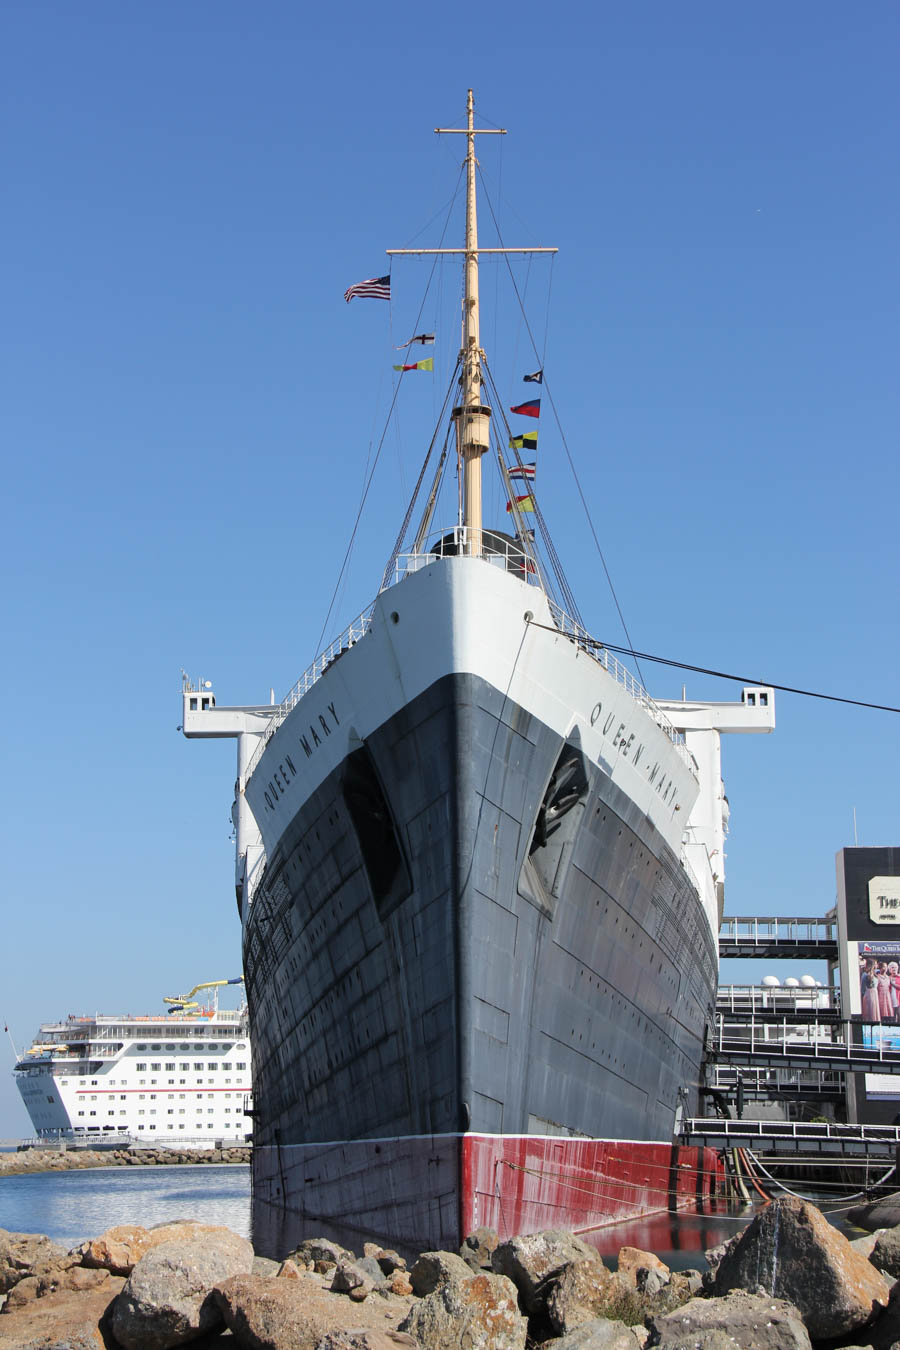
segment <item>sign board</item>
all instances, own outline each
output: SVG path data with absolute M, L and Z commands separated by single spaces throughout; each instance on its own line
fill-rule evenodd
M 868 893 L 869 915 L 871 922 L 881 925 L 900 925 L 900 876 L 873 876 L 868 883 Z

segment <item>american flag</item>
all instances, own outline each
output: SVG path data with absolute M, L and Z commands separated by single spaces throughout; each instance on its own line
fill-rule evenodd
M 348 288 L 344 295 L 345 301 L 349 303 L 355 296 L 390 300 L 390 275 L 382 277 L 367 279 Z

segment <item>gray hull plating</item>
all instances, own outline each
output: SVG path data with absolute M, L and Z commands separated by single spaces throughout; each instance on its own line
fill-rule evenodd
M 678 860 L 646 817 L 599 769 L 575 752 L 575 802 L 541 848 L 534 842 L 546 819 L 548 786 L 567 747 L 558 735 L 476 676 L 444 677 L 381 727 L 306 799 L 270 857 L 245 930 L 245 967 L 252 1028 L 256 1150 L 255 1195 L 260 1204 L 297 1205 L 305 1180 L 287 1186 L 277 1155 L 284 1146 L 466 1131 L 511 1134 L 570 1134 L 634 1140 L 670 1139 L 678 1103 L 693 1110 L 705 1029 L 713 1010 L 717 972 L 715 945 L 696 891 Z M 352 767 L 360 752 L 365 758 L 363 778 Z

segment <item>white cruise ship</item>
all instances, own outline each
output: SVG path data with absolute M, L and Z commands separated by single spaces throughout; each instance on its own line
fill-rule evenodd
M 205 982 L 186 995 L 165 999 L 170 1011 L 145 1015 L 69 1015 L 65 1020 L 43 1024 L 33 1045 L 16 1061 L 15 1072 L 22 1097 L 37 1136 L 128 1143 L 194 1148 L 247 1143 L 251 1136 L 251 1064 L 246 1003 L 234 1011 L 218 1008 L 218 987 L 242 983 L 242 979 Z M 210 991 L 205 1007 L 192 999 L 202 990 Z

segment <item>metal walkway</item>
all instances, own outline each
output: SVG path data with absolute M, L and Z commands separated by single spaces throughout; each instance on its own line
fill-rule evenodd
M 825 1069 L 848 1072 L 900 1073 L 900 1051 L 878 1039 L 876 1044 L 862 1044 L 862 1036 L 870 1025 L 839 1020 L 833 1012 L 819 1015 L 799 1011 L 780 1015 L 764 1012 L 718 1014 L 706 1046 L 705 1057 L 707 1063 L 766 1068 L 787 1067 Z
M 837 960 L 836 924 L 834 920 L 824 918 L 724 917 L 719 934 L 719 958 L 805 959 Z
M 684 1137 L 692 1145 L 704 1145 L 717 1149 L 745 1147 L 757 1152 L 791 1155 L 808 1154 L 834 1155 L 842 1157 L 877 1157 L 893 1162 L 900 1146 L 900 1126 L 861 1125 L 739 1120 L 712 1118 L 691 1118 L 684 1121 Z

